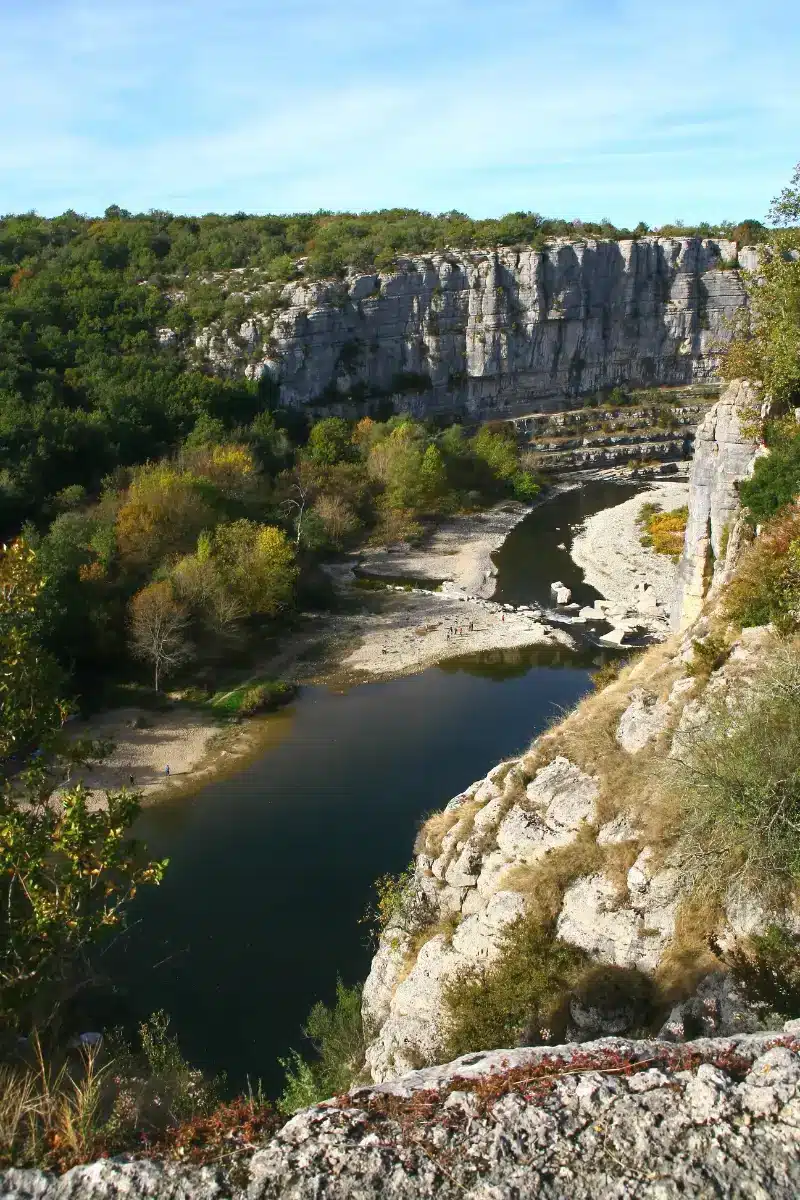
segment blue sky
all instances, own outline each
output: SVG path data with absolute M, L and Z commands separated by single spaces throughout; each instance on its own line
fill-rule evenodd
M 162 207 L 176 212 L 362 210 L 398 205 L 487 216 L 520 209 L 629 224 L 761 217 L 800 157 L 800 5 L 794 0 L 671 0 L 259 0 L 0 0 L 0 211 L 100 212 L 112 202 L 137 211 Z

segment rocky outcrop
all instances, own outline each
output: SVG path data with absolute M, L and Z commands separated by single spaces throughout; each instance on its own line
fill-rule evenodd
M 498 413 L 563 407 L 565 397 L 621 383 L 682 385 L 714 378 L 721 344 L 729 337 L 729 319 L 745 301 L 734 242 L 716 239 L 650 237 L 626 241 L 554 241 L 543 251 L 504 249 L 493 251 L 449 251 L 402 259 L 391 273 L 350 274 L 344 282 L 304 281 L 287 284 L 269 313 L 256 311 L 234 331 L 213 326 L 196 335 L 196 352 L 217 371 L 271 378 L 278 386 L 282 404 L 353 413 L 363 401 L 390 398 L 394 407 L 422 414 L 437 412 Z
M 73 1169 L 59 1180 L 35 1171 L 8 1170 L 0 1179 L 0 1195 L 8 1200 L 267 1200 L 415 1200 L 432 1196 L 440 1200 L 498 1200 L 502 1197 L 546 1196 L 552 1200 L 611 1200 L 619 1197 L 666 1198 L 689 1196 L 794 1198 L 800 1191 L 800 1060 L 794 1032 L 700 1040 L 681 1046 L 610 1038 L 580 1045 L 471 1054 L 447 1065 L 416 1072 L 387 1085 L 364 1088 L 296 1114 L 272 1140 L 233 1171 L 147 1163 L 101 1162 Z
M 728 566 L 738 552 L 739 532 L 737 526 L 739 507 L 736 485 L 751 473 L 759 447 L 753 428 L 758 416 L 758 394 L 753 385 L 743 381 L 733 381 L 698 426 L 695 439 L 695 453 L 690 472 L 689 514 L 672 611 L 673 628 L 682 628 L 698 617 L 707 596 L 726 576 Z
M 679 913 L 696 880 L 676 850 L 665 849 L 647 833 L 646 797 L 661 760 L 668 759 L 695 725 L 703 722 L 712 697 L 748 688 L 772 646 L 769 628 L 745 629 L 723 663 L 707 682 L 685 673 L 697 625 L 679 639 L 648 653 L 617 682 L 583 702 L 566 720 L 536 741 L 527 754 L 499 765 L 456 797 L 421 832 L 407 916 L 384 933 L 364 990 L 364 1020 L 370 1037 L 366 1061 L 373 1080 L 384 1081 L 442 1057 L 449 1033 L 447 995 L 459 978 L 491 965 L 502 954 L 510 924 L 536 904 L 541 882 L 555 907 L 542 915 L 554 921 L 557 938 L 585 951 L 593 962 L 653 974 L 671 954 L 687 956 L 680 946 Z M 766 913 L 737 894 L 730 897 L 728 918 L 707 930 L 727 945 L 776 919 L 794 931 L 798 921 Z M 721 1034 L 761 1026 L 756 1016 L 752 1026 L 720 1024 L 713 1029 Z M 614 1014 L 596 1032 L 616 1032 Z M 702 942 L 687 955 L 692 960 L 705 953 Z M 574 1020 L 569 1034 L 579 1040 L 583 1031 Z M 422 917 L 415 922 L 407 919 L 412 910 Z

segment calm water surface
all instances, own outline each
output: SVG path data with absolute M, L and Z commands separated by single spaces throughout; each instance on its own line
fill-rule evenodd
M 589 688 L 589 672 L 603 660 L 599 651 L 531 648 L 465 658 L 395 681 L 363 685 L 340 695 L 324 688 L 303 688 L 295 704 L 271 720 L 271 741 L 258 760 L 190 797 L 162 803 L 144 812 L 139 830 L 152 853 L 172 860 L 161 888 L 141 893 L 128 937 L 107 955 L 106 966 L 121 988 L 122 1016 L 136 1020 L 161 1007 L 170 1013 L 186 1057 L 209 1072 L 226 1071 L 233 1087 L 260 1076 L 269 1092 L 279 1090 L 282 1074 L 276 1060 L 293 1046 L 304 1050 L 300 1028 L 313 1002 L 332 999 L 338 972 L 348 984 L 364 978 L 372 953 L 359 920 L 371 897 L 375 877 L 402 868 L 410 858 L 415 829 L 424 814 L 442 805 L 504 756 L 522 749 L 548 723 Z M 556 542 L 569 544 L 568 523 L 630 495 L 630 489 L 597 490 L 589 501 L 586 488 L 540 507 L 516 529 L 498 556 L 500 591 L 505 599 L 545 599 L 553 578 L 581 588 L 580 574 Z

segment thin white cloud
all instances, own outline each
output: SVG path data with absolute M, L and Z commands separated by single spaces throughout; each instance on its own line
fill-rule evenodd
M 663 3 L 525 2 L 518 0 L 410 0 L 388 14 L 363 0 L 212 4 L 208 1 L 121 4 L 72 1 L 45 5 L 37 18 L 20 8 L 10 21 L 0 15 L 0 59 L 6 105 L 15 98 L 13 113 L 0 122 L 0 208 L 101 209 L 112 200 L 133 208 L 162 207 L 279 210 L 326 207 L 370 208 L 394 203 L 495 212 L 521 206 L 598 216 L 598 207 L 620 221 L 634 212 L 659 221 L 708 203 L 710 219 L 760 201 L 761 212 L 799 151 L 789 144 L 800 99 L 796 73 L 800 18 L 780 0 L 765 0 L 761 17 L 784 17 L 785 36 L 777 42 L 753 26 L 742 0 Z M 761 164 L 762 178 L 749 178 L 748 156 Z M 701 17 L 712 33 L 697 34 Z

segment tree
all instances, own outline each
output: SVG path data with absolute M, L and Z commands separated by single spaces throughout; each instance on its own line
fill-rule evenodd
M 447 490 L 447 473 L 443 457 L 440 450 L 435 444 L 431 443 L 425 450 L 420 467 L 421 482 L 426 504 L 434 509 Z
M 57 697 L 52 670 L 37 641 L 36 602 L 42 582 L 33 552 L 21 541 L 3 551 L 0 574 L 0 759 L 13 750 L 22 759 L 21 770 L 0 782 L 0 1027 L 29 1030 L 51 1022 L 60 1002 L 89 978 L 89 949 L 123 922 L 126 905 L 141 884 L 159 882 L 166 863 L 147 862 L 128 832 L 139 810 L 138 797 L 126 791 L 109 793 L 104 804 L 93 803 L 83 786 L 68 787 L 72 768 L 102 756 L 110 747 L 66 738 L 61 727 L 69 706 Z M 25 761 L 25 747 L 35 740 L 38 750 Z
M 291 603 L 298 573 L 295 550 L 284 532 L 276 527 L 241 520 L 219 525 L 214 532 L 214 553 L 227 586 L 241 601 L 247 613 L 274 617 Z
M 354 449 L 350 425 L 342 418 L 333 417 L 322 419 L 313 425 L 309 435 L 308 452 L 313 461 L 330 465 L 353 457 Z
M 740 310 L 731 343 L 723 364 L 723 373 L 727 379 L 744 378 L 760 381 L 767 396 L 783 409 L 792 406 L 800 395 L 800 254 L 800 228 L 800 163 L 790 183 L 773 202 L 770 217 L 777 227 L 770 231 L 768 239 L 760 248 L 758 269 L 745 279 L 750 301 L 749 308 Z
M 45 731 L 59 722 L 66 713 L 58 698 L 60 673 L 53 659 L 44 651 L 39 640 L 39 610 L 44 580 L 38 568 L 35 553 L 22 539 L 0 550 L 0 762 L 37 742 Z
M 134 563 L 151 566 L 192 547 L 202 529 L 214 521 L 214 513 L 204 497 L 197 478 L 166 463 L 145 467 L 137 472 L 128 494 L 117 515 L 116 530 L 120 554 Z
M 191 651 L 185 632 L 187 623 L 186 612 L 176 599 L 171 582 L 164 580 L 151 583 L 135 594 L 130 603 L 130 629 L 131 649 L 134 656 L 151 662 L 154 672 L 154 688 L 158 692 L 160 677 L 173 671 L 190 657 Z

